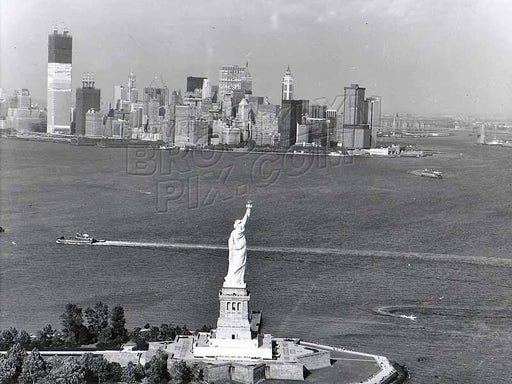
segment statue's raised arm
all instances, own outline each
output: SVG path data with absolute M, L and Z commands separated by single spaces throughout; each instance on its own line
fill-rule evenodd
M 245 225 L 250 214 L 252 206 L 252 202 L 249 201 L 246 205 L 246 211 L 244 217 L 235 221 L 234 228 L 231 233 L 228 241 L 229 257 L 229 265 L 227 275 L 226 274 L 224 285 L 231 287 L 245 287 L 244 278 L 245 270 L 247 259 L 247 254 L 245 232 Z
M 241 221 L 241 224 L 244 229 L 245 227 L 245 225 L 247 221 L 248 217 L 250 217 L 250 214 L 252 206 L 252 202 L 250 201 L 248 201 L 246 205 L 246 211 L 244 216 Z

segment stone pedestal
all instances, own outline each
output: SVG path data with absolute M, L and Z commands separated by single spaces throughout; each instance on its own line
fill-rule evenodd
M 199 358 L 236 361 L 237 360 L 251 360 L 272 359 L 272 340 L 271 335 L 261 335 L 260 337 L 252 336 L 249 316 L 250 312 L 249 307 L 250 295 L 245 284 L 237 287 L 232 287 L 224 285 L 219 292 L 219 302 L 220 306 L 217 328 L 209 334 L 200 334 L 200 336 L 204 336 L 204 340 L 195 344 L 193 351 L 194 357 Z
M 251 335 L 249 313 L 249 304 L 250 296 L 244 284 L 242 287 L 233 287 L 223 286 L 219 293 L 220 308 L 215 337 L 218 339 L 241 340 L 251 340 Z

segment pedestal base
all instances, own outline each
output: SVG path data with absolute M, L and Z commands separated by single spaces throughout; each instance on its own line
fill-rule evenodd
M 272 359 L 272 339 L 270 334 L 252 339 L 223 339 L 215 338 L 216 331 L 214 330 L 209 334 L 201 334 L 200 337 L 206 337 L 205 343 L 197 343 L 194 348 L 193 353 L 195 358 L 200 358 L 220 360 L 251 360 Z
M 242 340 L 252 340 L 249 319 L 249 305 L 250 297 L 246 288 L 240 287 L 223 287 L 219 293 L 219 298 L 220 306 L 219 315 L 215 337 L 217 339 Z

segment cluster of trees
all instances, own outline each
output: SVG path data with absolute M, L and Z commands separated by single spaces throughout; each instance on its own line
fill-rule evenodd
M 162 384 L 167 383 L 176 384 L 201 383 L 204 379 L 203 370 L 197 365 L 190 367 L 183 361 L 178 361 L 172 365 L 171 371 L 167 371 L 167 355 L 160 350 L 144 366 L 130 362 L 124 368 L 117 363 L 109 363 L 103 356 L 87 353 L 78 357 L 71 356 L 66 358 L 52 357 L 45 361 L 38 350 L 34 348 L 28 355 L 20 343 L 14 343 L 6 355 L 0 355 L 0 384 L 71 384 L 112 383 L 123 382 L 129 384 L 141 383 L 146 384 Z
M 122 368 L 118 363 L 110 363 L 101 356 L 87 353 L 77 357 L 73 356 L 65 358 L 57 357 L 43 359 L 39 351 L 44 350 L 83 349 L 86 344 L 91 350 L 118 349 L 131 338 L 140 350 L 148 348 L 148 342 L 173 340 L 177 335 L 191 335 L 186 325 L 182 327 L 163 324 L 159 327 L 147 324 L 142 328 L 137 327 L 131 332 L 127 332 L 124 310 L 121 306 L 116 306 L 110 311 L 107 305 L 100 302 L 93 307 L 88 307 L 84 311 L 75 304 L 67 304 L 64 313 L 60 316 L 62 320 L 62 329 L 54 329 L 50 324 L 41 329 L 34 338 L 25 331 L 12 328 L 0 331 L 0 350 L 8 352 L 0 356 L 0 384 L 40 384 L 83 384 L 116 382 L 154 384 L 170 383 L 175 384 L 199 383 L 204 381 L 202 368 L 197 365 L 189 367 L 182 361 L 173 362 L 171 372 L 167 371 L 167 355 L 160 351 L 144 366 L 131 363 Z M 203 326 L 199 331 L 208 332 L 212 327 Z
M 7 350 L 17 343 L 26 350 L 38 349 L 43 350 L 74 349 L 87 345 L 94 349 L 119 349 L 121 345 L 131 339 L 136 343 L 139 350 L 148 349 L 148 342 L 173 340 L 178 335 L 189 335 L 190 332 L 185 325 L 182 327 L 163 324 L 159 327 L 146 324 L 143 328 L 137 327 L 132 332 L 127 332 L 124 309 L 120 306 L 115 306 L 111 312 L 107 304 L 99 302 L 92 307 L 87 307 L 84 311 L 75 304 L 67 303 L 64 313 L 60 316 L 62 320 L 62 329 L 54 329 L 51 325 L 47 325 L 32 338 L 26 331 L 12 328 L 0 332 L 0 350 Z M 199 331 L 210 331 L 210 327 L 203 326 Z
M 53 357 L 48 360 L 43 359 L 39 351 L 35 347 L 28 355 L 25 350 L 19 343 L 15 343 L 9 350 L 7 354 L 0 356 L 0 384 L 12 384 L 19 383 L 28 384 L 45 383 L 43 384 L 56 383 L 68 384 L 75 383 L 95 383 L 114 382 L 121 381 L 124 370 L 119 364 L 106 361 L 102 356 L 89 354 L 85 354 L 79 357 L 69 357 L 65 358 Z
M 75 304 L 66 304 L 65 311 L 61 316 L 63 328 L 62 333 L 66 343 L 78 345 L 100 343 L 115 346 L 119 346 L 128 340 L 128 335 L 123 307 L 119 306 L 114 307 L 111 313 L 107 305 L 99 301 L 95 306 L 86 308 L 85 313 L 87 324 L 84 323 L 82 309 Z
M 115 306 L 111 312 L 106 304 L 99 302 L 93 307 L 88 307 L 85 311 L 85 323 L 82 308 L 70 303 L 66 305 L 64 313 L 60 316 L 62 320 L 62 329 L 54 329 L 51 325 L 47 325 L 33 338 L 24 330 L 19 332 L 14 327 L 0 332 L 0 350 L 8 350 L 14 343 L 19 343 L 23 348 L 30 350 L 34 348 L 42 349 L 59 349 L 72 348 L 83 345 L 95 344 L 107 347 L 119 348 L 121 344 L 127 341 L 129 336 L 125 326 L 126 322 L 123 307 Z

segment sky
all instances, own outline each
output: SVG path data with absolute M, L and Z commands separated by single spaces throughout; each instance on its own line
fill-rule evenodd
M 367 96 L 380 94 L 384 113 L 409 113 L 419 115 L 449 114 L 453 115 L 512 116 L 512 1 L 508 0 L 249 0 L 176 1 L 172 0 L 132 0 L 116 1 L 94 0 L 0 0 L 0 87 L 10 93 L 15 89 L 29 88 L 34 98 L 46 99 L 47 57 L 48 36 L 55 25 L 68 27 L 73 38 L 73 88 L 80 87 L 83 72 L 94 72 L 97 87 L 101 88 L 103 100 L 111 100 L 114 84 L 126 84 L 130 69 L 136 73 L 139 90 L 159 77 L 172 90 L 185 89 L 187 76 L 207 76 L 217 85 L 219 66 L 226 64 L 245 64 L 247 59 L 253 79 L 253 93 L 259 96 L 268 96 L 271 102 L 279 104 L 282 78 L 289 64 L 295 81 L 295 99 L 322 99 L 330 102 L 343 93 L 343 88 L 353 83 L 365 88 Z

